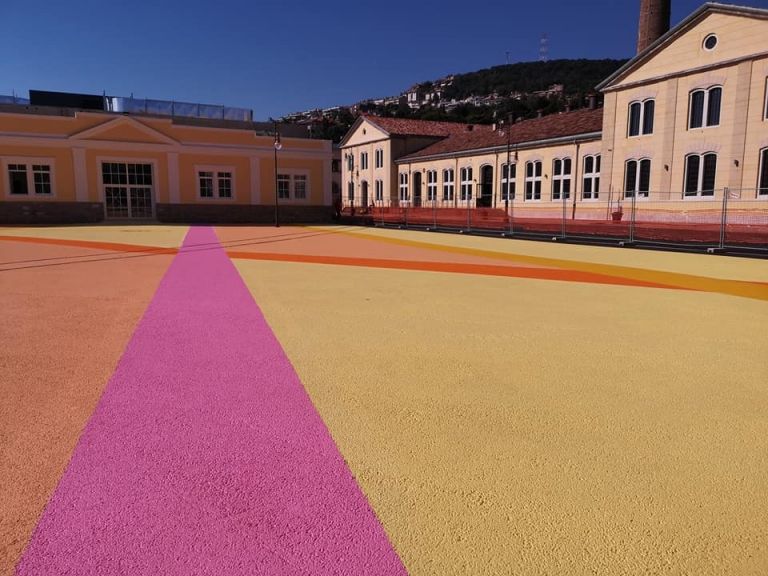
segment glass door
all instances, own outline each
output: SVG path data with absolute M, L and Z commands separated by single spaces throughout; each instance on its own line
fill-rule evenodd
M 102 167 L 102 179 L 104 187 L 105 208 L 106 218 L 139 219 L 153 218 L 152 185 L 153 181 L 152 168 L 151 164 L 113 162 L 103 162 Z

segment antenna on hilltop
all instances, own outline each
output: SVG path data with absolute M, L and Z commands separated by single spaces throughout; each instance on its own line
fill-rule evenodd
M 509 50 L 505 52 L 506 56 L 506 64 L 509 65 L 510 63 L 510 52 Z
M 549 41 L 548 37 L 546 33 L 543 33 L 540 40 L 539 51 L 539 60 L 542 62 L 547 62 L 549 58 Z

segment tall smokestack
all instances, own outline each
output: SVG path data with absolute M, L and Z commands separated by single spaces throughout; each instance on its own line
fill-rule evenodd
M 640 12 L 638 34 L 637 52 L 640 53 L 668 31 L 670 27 L 671 9 L 671 0 L 640 0 Z

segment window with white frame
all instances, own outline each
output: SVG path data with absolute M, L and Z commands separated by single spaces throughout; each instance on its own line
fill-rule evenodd
M 382 168 L 384 164 L 384 153 L 383 149 L 376 149 L 375 152 L 375 168 Z
M 428 170 L 427 173 L 427 201 L 434 202 L 437 198 L 437 170 Z
M 347 153 L 347 167 L 350 172 L 354 170 L 354 155 L 353 153 L 349 153 L 348 155 Z
M 360 157 L 360 166 L 361 170 L 365 170 L 368 169 L 368 152 L 361 152 Z
M 598 199 L 600 190 L 600 171 L 601 157 L 598 153 L 597 155 L 589 155 L 584 157 L 583 181 L 582 192 L 582 198 L 586 200 L 594 200 Z
M 278 194 L 278 199 L 290 199 L 290 175 L 284 174 L 278 174 L 277 180 Z
M 443 169 L 443 201 L 453 201 L 455 192 L 455 174 L 453 169 Z
M 713 152 L 702 154 L 691 154 L 686 156 L 685 167 L 685 172 L 684 193 L 685 197 L 710 196 L 714 196 L 715 183 L 717 164 L 717 155 Z
M 553 159 L 552 187 L 552 200 L 570 199 L 571 181 L 571 176 L 572 162 L 570 158 L 565 158 L 561 159 Z
M 351 180 L 348 183 L 348 201 L 352 202 L 354 199 L 354 184 Z
M 689 104 L 689 129 L 715 126 L 720 125 L 720 112 L 722 96 L 722 87 L 718 86 L 714 86 L 707 89 L 703 89 L 695 90 L 690 93 Z
M 764 109 L 763 107 L 764 115 L 764 119 L 768 119 L 768 78 L 767 76 L 765 85 L 766 85 L 765 96 Z
M 306 175 L 300 174 L 293 175 L 294 198 L 298 200 L 305 200 L 307 197 L 307 185 L 308 179 Z
M 624 195 L 626 198 L 639 197 L 648 197 L 650 188 L 650 179 L 651 163 L 650 159 L 641 159 L 637 160 L 633 159 L 627 161 L 625 165 L 625 180 Z
M 542 174 L 542 161 L 530 161 L 526 162 L 525 185 L 525 200 L 540 200 L 541 196 Z
M 501 165 L 501 199 L 505 201 L 514 199 L 516 192 L 516 163 L 505 164 L 507 163 Z
M 460 186 L 460 201 L 467 201 L 471 200 L 472 196 L 472 192 L 473 184 L 472 179 L 473 175 L 473 171 L 472 167 L 466 167 L 461 169 L 460 174 L 461 179 Z
M 306 200 L 309 192 L 308 186 L 309 180 L 307 174 L 279 173 L 277 179 L 278 191 L 278 198 L 286 200 Z M 350 181 L 351 193 L 354 194 L 354 185 Z M 353 196 L 349 196 L 351 201 Z
M 233 196 L 233 172 L 227 169 L 205 168 L 201 168 L 197 170 L 198 189 L 200 198 L 220 199 L 231 199 Z
M 760 162 L 757 196 L 768 196 L 768 148 L 764 148 L 760 153 Z
M 53 193 L 51 171 L 51 165 L 40 163 L 26 163 L 14 162 L 7 165 L 9 188 L 9 195 L 19 195 L 52 196 Z
M 655 99 L 647 99 L 643 101 L 634 101 L 629 104 L 628 137 L 653 134 L 655 107 Z
M 408 173 L 399 173 L 399 199 L 402 201 L 407 201 L 409 196 L 408 187 Z
M 383 202 L 384 197 L 383 190 L 383 181 L 379 179 L 375 181 L 375 201 L 379 202 Z

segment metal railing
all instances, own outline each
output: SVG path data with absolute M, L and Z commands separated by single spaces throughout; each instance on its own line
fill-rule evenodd
M 400 200 L 373 200 L 364 204 L 362 199 L 345 198 L 343 212 L 375 225 L 483 233 L 498 233 L 507 236 L 522 236 L 595 241 L 614 241 L 625 244 L 644 243 L 695 246 L 712 249 L 738 248 L 768 253 L 768 190 L 724 188 L 697 195 L 676 192 L 654 192 L 601 194 L 599 199 L 577 199 L 565 197 L 554 200 L 527 200 L 519 192 L 513 201 L 496 200 L 493 207 L 481 207 L 477 198 L 463 199 L 459 196 Z

